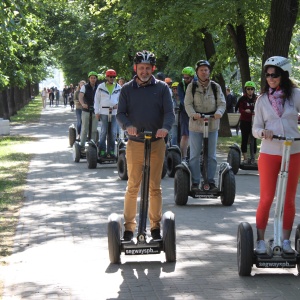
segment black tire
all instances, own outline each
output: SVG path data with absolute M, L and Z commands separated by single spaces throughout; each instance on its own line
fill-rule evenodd
M 86 155 L 87 163 L 89 169 L 95 169 L 97 166 L 97 148 L 96 148 L 93 146 L 89 145 L 87 149 Z
M 175 221 L 175 217 L 173 213 L 169 211 L 163 214 L 163 248 L 165 253 L 165 257 L 167 262 L 175 262 L 176 260 L 176 238 Z
M 108 229 L 107 233 L 108 237 L 108 246 L 110 262 L 113 264 L 117 264 L 120 263 L 121 247 L 121 231 L 120 218 L 115 214 L 113 214 L 109 216 Z
M 80 154 L 81 148 L 79 144 L 75 142 L 73 145 L 73 161 L 77 163 L 80 161 Z
M 228 154 L 227 161 L 232 168 L 234 174 L 237 174 L 239 170 L 240 162 L 240 154 L 237 149 L 231 148 L 230 147 Z
M 166 176 L 167 172 L 167 160 L 165 156 L 162 170 L 161 180 L 162 179 Z
M 229 169 L 224 175 L 223 180 L 223 184 L 221 198 L 221 203 L 225 206 L 231 206 L 234 202 L 236 190 L 235 177 L 234 173 L 233 173 L 232 169 Z
M 186 205 L 187 201 L 188 201 L 189 185 L 189 177 L 187 173 L 182 169 L 177 169 L 175 174 L 174 181 L 174 199 L 176 204 L 181 206 Z
M 244 222 L 239 224 L 237 236 L 237 254 L 238 272 L 240 276 L 250 276 L 251 274 L 252 267 L 253 263 L 254 249 L 253 242 L 253 233 L 252 228 L 250 224 L 246 222 Z
M 175 172 L 175 167 L 181 163 L 181 155 L 177 152 L 173 151 L 169 151 L 167 155 L 167 173 L 170 178 L 174 178 Z
M 71 148 L 74 144 L 76 140 L 76 129 L 72 126 L 70 126 L 69 129 L 69 144 Z
M 127 166 L 126 155 L 125 157 L 125 152 L 121 152 L 118 158 L 117 165 L 118 174 L 121 180 L 128 180 Z
M 296 230 L 295 239 L 295 249 L 299 254 L 300 252 L 300 225 L 299 223 Z M 300 262 L 298 260 L 297 266 L 298 272 L 300 275 Z

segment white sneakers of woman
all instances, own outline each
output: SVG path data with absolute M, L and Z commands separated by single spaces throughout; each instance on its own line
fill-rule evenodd
M 258 240 L 256 246 L 255 252 L 258 254 L 266 254 L 267 251 L 265 241 L 263 240 Z
M 289 240 L 284 240 L 283 242 L 282 249 L 283 247 L 283 252 L 287 254 L 294 254 L 294 250 L 291 247 L 291 241 Z
M 258 240 L 256 246 L 255 252 L 258 254 L 266 254 L 267 251 L 265 241 L 263 240 Z M 291 241 L 289 240 L 284 240 L 282 246 L 283 252 L 287 254 L 293 254 L 294 252 L 294 251 L 291 246 Z

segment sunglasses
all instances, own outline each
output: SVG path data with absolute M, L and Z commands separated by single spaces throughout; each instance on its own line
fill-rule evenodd
M 246 88 L 247 91 L 250 91 L 248 90 L 254 91 L 254 88 Z
M 116 78 L 116 76 L 107 76 L 112 79 Z
M 188 80 L 192 77 L 183 77 L 184 80 Z
M 273 73 L 269 74 L 271 73 L 265 73 L 265 77 L 267 78 L 271 77 L 272 78 L 276 78 L 280 77 L 280 74 Z

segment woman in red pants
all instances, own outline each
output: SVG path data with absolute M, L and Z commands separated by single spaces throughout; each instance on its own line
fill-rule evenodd
M 258 162 L 258 167 L 260 179 L 260 199 L 256 215 L 257 238 L 256 253 L 261 254 L 266 253 L 266 246 L 264 240 L 265 230 L 267 226 L 269 216 L 269 212 L 275 195 L 278 174 L 280 170 L 283 145 L 283 141 L 272 139 L 273 135 L 279 135 L 299 138 L 300 134 L 298 128 L 298 114 L 300 111 L 300 89 L 290 80 L 291 68 L 291 63 L 287 58 L 278 56 L 268 58 L 264 64 L 265 78 L 265 86 L 262 94 L 255 103 L 255 114 L 252 132 L 254 137 L 262 139 L 261 147 Z M 284 207 L 283 226 L 283 253 L 295 253 L 291 247 L 290 237 L 295 215 L 295 198 L 300 170 L 300 142 L 293 142 L 291 149 L 291 153 L 285 203 Z

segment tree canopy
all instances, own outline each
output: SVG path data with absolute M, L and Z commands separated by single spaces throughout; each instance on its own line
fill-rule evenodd
M 299 32 L 298 0 L 255 0 L 249 1 L 227 0 L 198 0 L 188 3 L 182 0 L 159 1 L 155 0 L 142 1 L 100 0 L 91 1 L 41 0 L 3 0 L 0 4 L 0 88 L 16 85 L 21 87 L 25 85 L 26 81 L 39 82 L 47 76 L 47 66 L 57 66 L 62 69 L 67 83 L 76 83 L 81 79 L 86 78 L 89 71 L 93 70 L 103 74 L 107 68 L 114 68 L 121 77 L 131 78 L 133 57 L 136 51 L 146 49 L 153 51 L 157 57 L 157 69 L 164 72 L 175 80 L 180 80 L 182 68 L 189 65 L 194 66 L 198 59 L 209 59 L 213 66 L 214 75 L 223 75 L 225 83 L 237 89 L 242 87 L 244 82 L 251 79 L 259 83 L 263 61 L 270 55 L 285 55 L 292 58 L 295 65 L 298 52 L 297 44 Z M 280 40 L 276 39 L 276 32 L 280 32 Z

